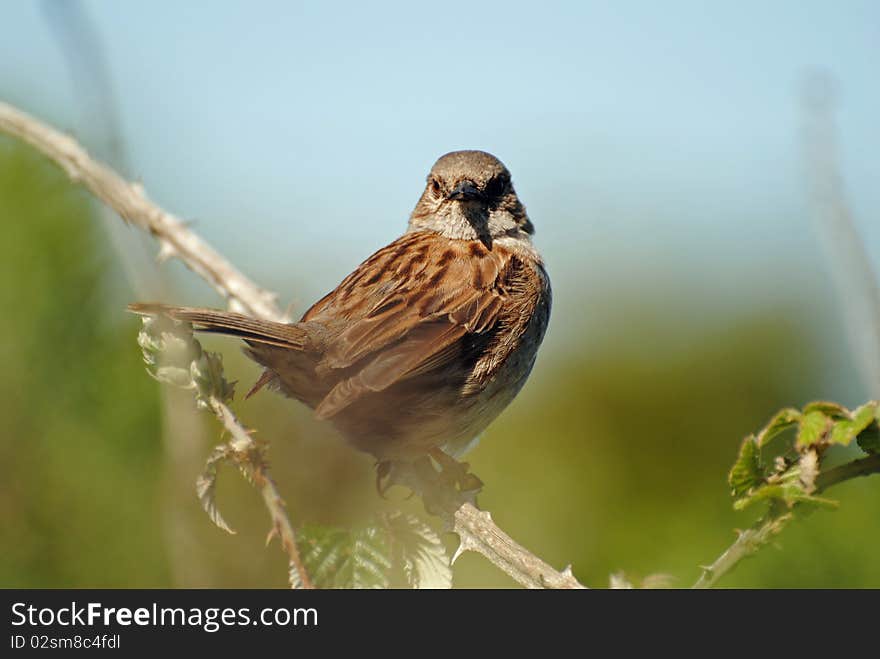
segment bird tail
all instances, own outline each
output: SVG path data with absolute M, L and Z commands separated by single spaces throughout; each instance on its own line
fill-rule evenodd
M 193 330 L 235 336 L 243 339 L 250 344 L 263 344 L 292 349 L 302 349 L 306 342 L 306 333 L 301 325 L 282 323 L 252 318 L 241 314 L 214 309 L 176 306 L 157 303 L 136 303 L 128 305 L 128 310 L 141 315 L 164 315 L 173 319 L 193 323 Z

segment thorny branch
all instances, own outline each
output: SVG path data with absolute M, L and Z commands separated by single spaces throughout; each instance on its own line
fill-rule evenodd
M 729 572 L 743 559 L 753 554 L 783 530 L 793 518 L 793 513 L 783 504 L 775 501 L 768 512 L 749 529 L 738 532 L 736 540 L 710 566 L 704 566 L 701 575 L 692 588 L 699 589 L 714 587 L 720 578 Z M 875 454 L 839 466 L 820 473 L 816 480 L 815 494 L 819 494 L 827 488 L 852 479 L 880 472 L 880 454 Z
M 753 554 L 769 542 L 785 528 L 792 518 L 792 512 L 782 513 L 780 508 L 775 506 L 750 528 L 743 531 L 738 531 L 736 540 L 710 565 L 702 567 L 702 574 L 691 588 L 698 589 L 712 588 L 720 578 L 729 572 L 744 558 Z
M 273 522 L 273 527 L 269 537 L 278 536 L 284 551 L 289 557 L 291 568 L 296 570 L 302 588 L 313 588 L 299 553 L 295 533 L 285 509 L 285 505 L 269 472 L 260 449 L 248 432 L 225 403 L 212 396 L 207 402 L 210 409 L 221 422 L 231 437 L 230 446 L 237 456 L 241 456 L 244 465 L 255 484 L 260 490 Z
M 455 557 L 468 550 L 480 553 L 522 585 L 529 588 L 581 589 L 585 587 L 573 576 L 570 566 L 558 571 L 517 543 L 494 523 L 489 512 L 480 510 L 470 503 L 464 503 L 453 513 L 453 527 L 460 539 L 460 544 Z
M 175 257 L 213 286 L 228 302 L 233 311 L 282 322 L 285 318 L 275 303 L 276 296 L 251 281 L 199 236 L 188 228 L 184 222 L 159 207 L 147 197 L 141 185 L 124 179 L 108 166 L 95 160 L 73 139 L 7 104 L 0 102 L 0 130 L 31 145 L 62 167 L 73 182 L 81 184 L 119 214 L 126 221 L 152 234 L 160 243 L 159 260 Z
M 268 320 L 286 321 L 276 304 L 276 296 L 255 284 L 181 221 L 149 200 L 141 185 L 127 181 L 110 168 L 94 159 L 73 139 L 7 104 L 0 102 L 0 131 L 30 144 L 63 168 L 73 182 L 81 184 L 127 221 L 150 233 L 160 242 L 159 260 L 175 257 L 208 282 L 226 299 L 233 310 Z M 523 586 L 531 588 L 583 588 L 568 568 L 559 572 L 514 541 L 496 525 L 489 514 L 467 502 L 443 511 L 451 520 L 452 531 L 461 539 L 459 551 L 474 551 L 481 554 Z M 264 465 L 255 468 L 253 473 L 286 550 L 295 564 L 292 552 L 296 552 L 293 530 L 276 487 Z M 223 403 L 221 408 L 211 408 L 234 438 L 254 442 Z
M 817 491 L 821 491 L 836 484 L 862 476 L 867 476 L 876 473 L 880 473 L 880 454 L 876 454 L 844 464 L 819 474 L 816 481 Z

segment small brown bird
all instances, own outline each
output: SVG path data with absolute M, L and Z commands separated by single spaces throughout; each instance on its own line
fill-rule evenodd
M 369 257 L 336 288 L 308 310 L 299 322 L 288 324 L 260 320 L 220 310 L 148 304 L 134 304 L 129 308 L 141 314 L 161 313 L 193 324 L 196 330 L 239 336 L 247 343 L 246 354 L 266 369 L 250 394 L 267 385 L 310 406 L 319 419 L 329 419 L 352 445 L 375 456 L 380 464 L 399 461 L 412 462 L 427 455 L 457 457 L 515 397 L 529 376 L 548 323 L 551 303 L 550 282 L 531 238 L 534 228 L 514 190 L 507 168 L 495 157 L 482 151 L 457 151 L 442 156 L 431 169 L 425 189 L 410 218 L 407 233 Z

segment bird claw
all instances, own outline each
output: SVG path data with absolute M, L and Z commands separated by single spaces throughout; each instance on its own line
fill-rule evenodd
M 482 481 L 469 471 L 469 464 L 456 460 L 438 449 L 434 449 L 425 457 L 412 462 L 396 461 L 382 461 L 377 464 L 376 487 L 379 495 L 385 499 L 388 490 L 395 485 L 401 485 L 420 495 L 429 513 L 440 514 L 444 511 L 454 510 L 466 502 L 476 505 L 476 497 L 483 485 Z
M 407 487 L 413 490 L 405 499 L 410 499 L 415 492 L 412 486 L 413 478 L 408 468 L 412 466 L 408 463 L 388 461 L 377 462 L 376 469 L 376 480 L 375 484 L 377 492 L 382 499 L 387 499 L 386 492 L 395 485 L 399 485 Z
M 390 478 L 392 471 L 392 463 L 388 461 L 377 462 L 376 469 L 376 479 L 375 484 L 376 490 L 380 497 L 387 500 L 386 491 L 394 484 Z
M 456 460 L 438 448 L 430 450 L 429 455 L 438 466 L 440 480 L 451 487 L 457 492 L 465 496 L 471 503 L 475 503 L 475 498 L 483 486 L 483 482 L 475 475 L 469 472 L 470 467 L 469 463 Z

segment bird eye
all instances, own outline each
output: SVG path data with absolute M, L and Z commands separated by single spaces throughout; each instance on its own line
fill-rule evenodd
M 441 186 L 438 180 L 434 178 L 432 178 L 429 183 L 432 194 L 436 197 L 440 197 L 442 192 Z
M 486 193 L 489 198 L 499 198 L 506 190 L 509 182 L 509 178 L 506 175 L 502 174 L 490 179 L 486 186 Z

